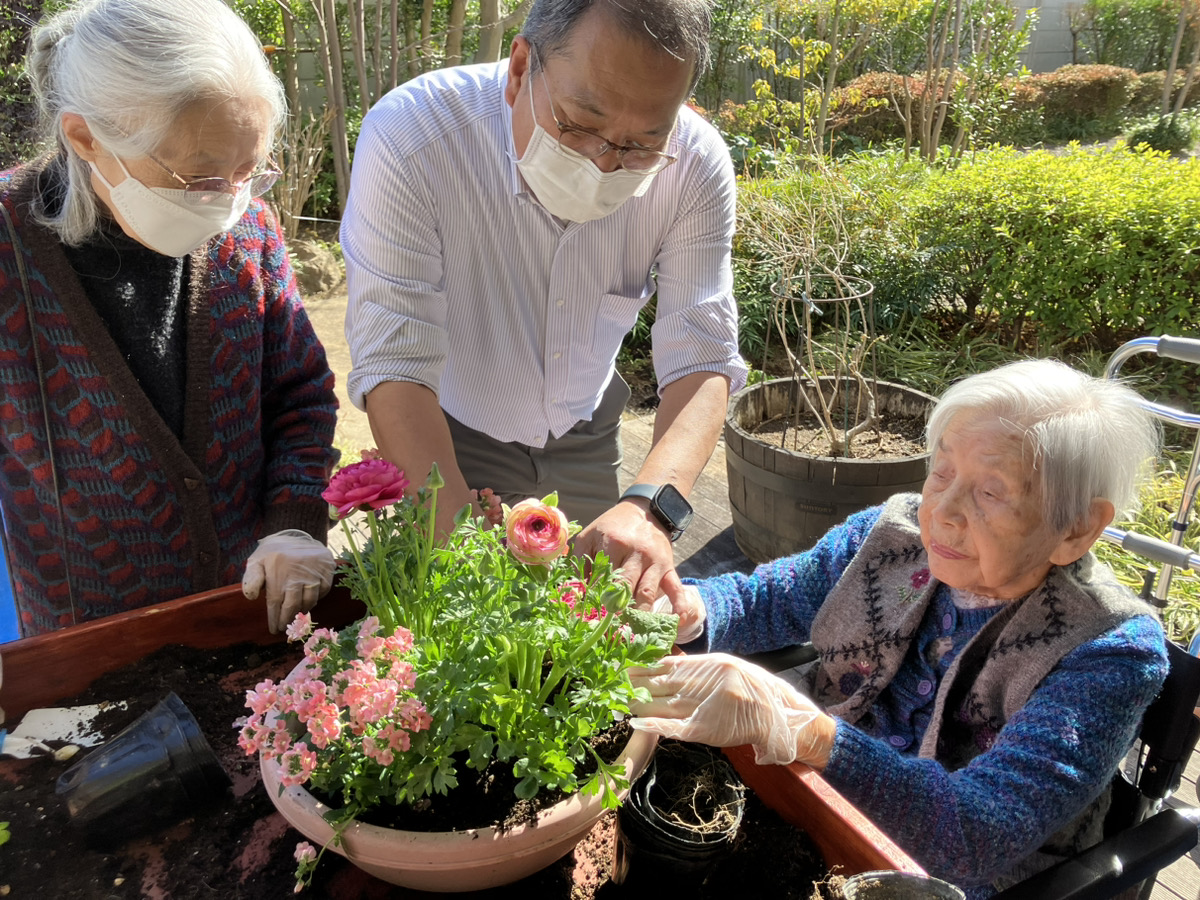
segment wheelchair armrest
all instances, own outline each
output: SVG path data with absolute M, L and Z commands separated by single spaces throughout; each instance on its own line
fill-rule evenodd
M 1086 850 L 995 895 L 994 900 L 1105 900 L 1149 878 L 1196 846 L 1200 821 L 1200 809 L 1165 809 L 1139 824 L 1117 834 Z
M 818 655 L 812 644 L 807 642 L 802 644 L 751 654 L 746 654 L 743 658 L 773 673 L 777 673 L 806 664 L 816 659 Z

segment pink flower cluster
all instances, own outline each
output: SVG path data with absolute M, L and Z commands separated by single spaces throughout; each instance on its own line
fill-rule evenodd
M 278 760 L 284 772 L 281 782 L 286 786 L 306 783 L 319 765 L 318 752 L 342 740 L 360 742 L 362 753 L 382 766 L 391 765 L 395 753 L 408 750 L 411 734 L 427 729 L 433 723 L 423 704 L 412 693 L 416 682 L 412 667 L 405 657 L 413 648 L 412 634 L 402 627 L 389 636 L 380 635 L 378 619 L 370 616 L 361 622 L 355 640 L 356 658 L 332 667 L 332 674 L 322 677 L 325 661 L 338 652 L 343 638 L 330 629 L 314 629 L 308 613 L 300 613 L 288 629 L 289 640 L 304 640 L 305 661 L 298 674 L 278 684 L 267 679 L 246 693 L 246 704 L 252 714 L 241 721 L 238 743 L 247 754 Z

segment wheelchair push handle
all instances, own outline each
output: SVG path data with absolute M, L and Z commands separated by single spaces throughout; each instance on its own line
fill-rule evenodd
M 1157 351 L 1159 356 L 1200 365 L 1200 339 L 1187 338 L 1172 336 L 1163 336 L 1158 338 Z

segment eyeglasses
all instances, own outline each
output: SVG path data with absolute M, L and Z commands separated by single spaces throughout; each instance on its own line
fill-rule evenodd
M 145 155 L 182 185 L 185 201 L 192 205 L 205 206 L 224 195 L 236 194 L 247 185 L 251 196 L 260 196 L 272 187 L 282 173 L 271 159 L 267 159 L 267 168 L 252 174 L 246 179 L 235 183 L 221 177 L 209 177 L 187 180 L 152 155 Z
M 595 132 L 563 123 L 559 118 L 546 79 L 543 66 L 539 64 L 539 71 L 550 103 L 551 113 L 559 132 L 558 143 L 562 148 L 590 160 L 596 159 L 611 151 L 616 152 L 620 166 L 629 171 L 646 175 L 655 174 L 677 161 L 677 157 L 666 153 L 634 146 L 625 146 L 614 144 Z M 536 55 L 536 48 L 530 45 Z

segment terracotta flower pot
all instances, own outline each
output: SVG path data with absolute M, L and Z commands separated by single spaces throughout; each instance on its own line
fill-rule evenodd
M 449 892 L 473 891 L 510 883 L 537 872 L 571 850 L 591 830 L 603 811 L 599 794 L 588 796 L 576 794 L 539 813 L 536 826 L 520 826 L 501 832 L 492 827 L 449 832 L 419 832 L 398 830 L 354 822 L 343 831 L 341 844 L 329 847 L 366 872 L 389 883 L 426 891 Z M 319 848 L 331 839 L 334 831 L 322 816 L 330 809 L 298 785 L 281 790 L 281 768 L 277 762 L 262 760 L 260 769 L 267 793 L 286 820 Z M 654 751 L 656 736 L 636 731 L 620 757 L 631 782 L 642 772 Z

